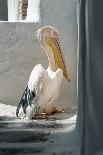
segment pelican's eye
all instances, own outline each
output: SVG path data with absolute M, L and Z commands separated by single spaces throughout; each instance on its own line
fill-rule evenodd
M 55 31 L 53 31 L 53 36 L 57 38 L 59 38 L 59 34 Z
M 35 93 L 33 92 L 32 91 L 32 96 L 35 97 Z

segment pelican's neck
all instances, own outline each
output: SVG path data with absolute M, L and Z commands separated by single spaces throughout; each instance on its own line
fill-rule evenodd
M 56 62 L 55 61 L 54 54 L 52 48 L 51 48 L 47 45 L 45 41 L 44 41 L 42 45 L 42 46 L 45 51 L 48 58 L 49 63 L 48 68 L 50 68 L 51 71 L 56 72 L 58 68 Z
M 51 48 L 48 48 L 48 52 L 46 49 L 46 53 L 48 58 L 49 63 L 48 67 L 49 67 L 51 71 L 56 72 L 57 68 L 58 68 L 56 63 L 55 60 L 53 52 Z

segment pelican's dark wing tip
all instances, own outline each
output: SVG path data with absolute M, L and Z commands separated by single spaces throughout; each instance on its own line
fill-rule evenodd
M 28 105 L 27 97 L 27 93 L 28 87 L 27 85 L 20 100 L 19 104 L 17 106 L 16 112 L 16 116 L 19 117 L 19 113 L 21 106 L 23 108 L 23 112 L 26 113 L 26 109 Z

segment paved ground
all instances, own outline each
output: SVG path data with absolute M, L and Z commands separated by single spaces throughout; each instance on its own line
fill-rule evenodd
M 35 155 L 33 154 L 40 155 L 79 155 L 79 137 L 76 130 L 75 131 L 75 126 L 76 116 L 73 117 L 69 119 L 58 119 L 40 120 L 41 119 L 28 121 L 29 120 L 20 120 L 15 117 L 15 109 L 16 107 L 0 104 L 0 155 Z

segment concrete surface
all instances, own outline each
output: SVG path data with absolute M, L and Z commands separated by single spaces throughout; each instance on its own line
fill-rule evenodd
M 60 132 L 56 133 L 55 132 L 51 132 L 53 128 L 49 128 L 49 130 L 45 132 L 37 131 L 35 132 L 34 130 L 30 131 L 29 130 L 19 131 L 8 131 L 6 130 L 5 132 L 3 131 L 0 132 L 2 135 L 0 138 L 0 154 L 3 155 L 27 155 L 35 155 L 33 154 L 40 155 L 64 155 L 62 154 L 69 155 L 79 155 L 79 139 L 78 134 L 77 134 L 73 125 L 71 125 L 68 129 L 68 133 L 67 131 L 63 131 L 63 129 L 61 126 Z M 67 128 L 63 128 L 66 130 L 67 130 Z M 58 130 L 57 128 L 56 130 Z
M 0 154 L 3 155 L 27 155 L 25 154 L 30 155 L 64 155 L 62 154 L 69 155 L 79 155 L 79 150 L 80 146 L 79 137 L 77 132 L 75 129 L 75 125 L 65 126 L 66 127 L 61 126 L 59 129 L 58 127 L 54 130 L 52 126 L 51 128 L 48 124 L 47 130 L 43 131 L 42 130 L 42 125 L 39 127 L 35 129 L 37 129 L 35 132 L 34 128 L 29 129 L 15 130 L 4 130 L 0 130 L 0 135 L 1 133 L 0 140 Z M 6 123 L 5 127 L 11 124 L 12 123 L 7 122 Z M 28 123 L 25 123 L 25 125 L 28 125 Z M 16 124 L 17 126 L 21 124 Z M 2 123 L 1 126 L 3 125 Z M 54 125 L 55 126 L 58 124 Z
M 64 155 L 62 154 L 69 155 L 79 155 L 80 144 L 79 139 L 79 135 L 75 127 L 76 120 L 76 116 L 69 118 L 71 119 L 53 120 L 21 120 L 15 117 L 14 112 L 16 107 L 15 106 L 7 105 L 0 104 L 0 155 L 26 155 L 35 155 L 33 154 L 42 155 Z

